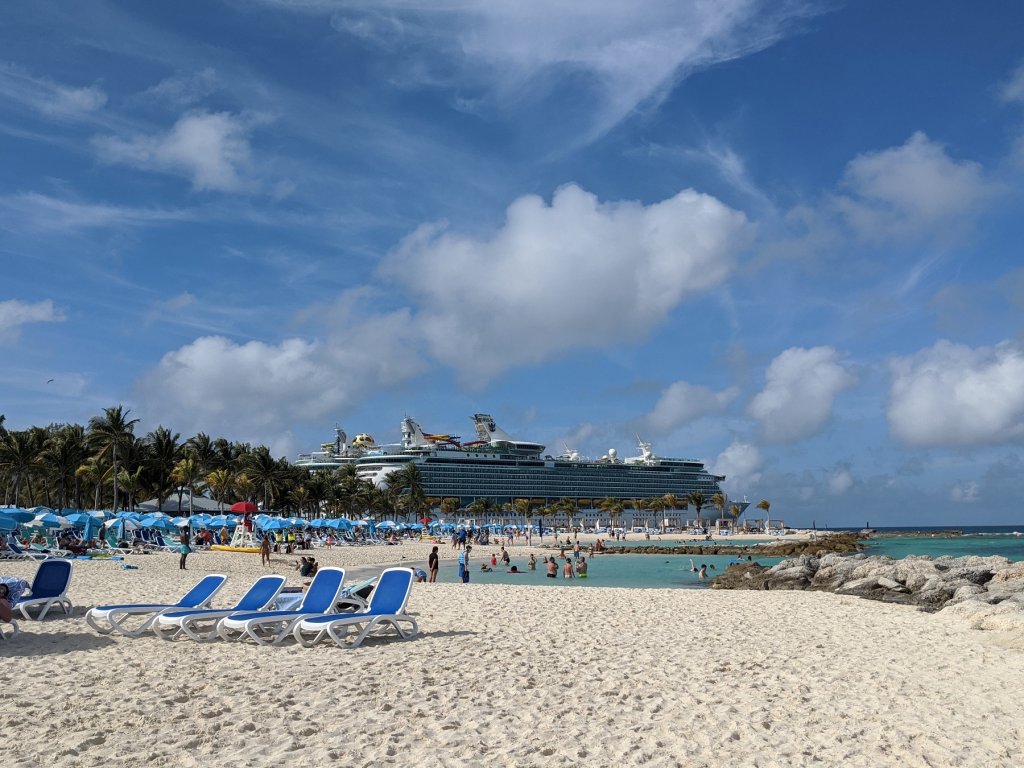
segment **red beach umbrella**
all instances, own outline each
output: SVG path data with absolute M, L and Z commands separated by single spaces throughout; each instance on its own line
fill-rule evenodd
M 420 518 L 420 522 L 425 525 L 426 525 L 432 522 L 432 518 L 428 517 Z
M 258 513 L 258 506 L 248 501 L 243 502 L 237 502 L 230 507 L 230 511 L 236 513 L 245 514 L 245 515 Z

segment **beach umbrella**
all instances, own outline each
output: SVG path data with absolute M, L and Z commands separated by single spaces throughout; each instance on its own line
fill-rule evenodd
M 377 523 L 376 526 L 378 528 L 393 529 L 398 528 L 398 526 L 395 522 L 388 520 Z
M 289 527 L 285 520 L 278 518 L 273 518 L 262 523 L 261 529 L 265 531 L 283 530 Z
M 307 525 L 307 521 L 297 517 L 287 518 L 287 522 L 290 527 L 304 527 Z
M 103 524 L 91 516 L 87 516 L 84 525 L 82 533 L 82 539 L 85 541 L 89 541 L 93 536 L 93 530 L 95 526 Z
M 171 519 L 171 525 L 175 527 L 187 527 L 189 524 L 189 518 L 182 516 L 180 517 L 175 517 Z
M 18 521 L 4 514 L 0 514 L 0 530 L 16 530 L 18 526 Z
M 16 508 L 7 508 L 2 510 L 2 514 L 20 523 L 24 523 L 32 520 L 36 515 L 34 513 L 24 509 Z
M 336 518 L 328 521 L 327 526 L 333 529 L 338 530 L 344 529 L 345 530 L 349 530 L 353 527 L 352 522 L 344 518 Z
M 256 514 L 259 510 L 256 504 L 246 501 L 233 503 L 229 510 L 232 512 L 242 514 Z
M 77 527 L 85 525 L 89 521 L 93 519 L 92 516 L 84 512 L 75 512 L 66 516 L 67 520 Z
M 45 512 L 38 515 L 25 525 L 36 527 L 43 527 L 51 529 L 60 529 L 73 527 L 71 522 L 67 518 L 57 515 L 52 512 Z

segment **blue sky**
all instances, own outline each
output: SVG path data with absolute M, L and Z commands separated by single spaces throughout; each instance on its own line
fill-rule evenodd
M 469 432 L 471 412 L 488 411 L 513 435 L 597 456 L 612 448 L 630 455 L 638 433 L 664 455 L 696 457 L 727 476 L 731 495 L 771 499 L 773 514 L 795 524 L 1014 524 L 1022 521 L 1024 425 L 1024 9 L 1018 3 L 884 2 L 594 2 L 229 0 L 172 4 L 17 2 L 0 9 L 0 409 L 12 427 L 87 419 L 103 407 L 124 402 L 143 423 L 264 442 L 288 457 L 330 438 L 334 424 L 389 441 L 406 413 L 432 432 Z

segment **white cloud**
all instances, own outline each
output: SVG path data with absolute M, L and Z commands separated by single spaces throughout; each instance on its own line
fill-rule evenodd
M 187 106 L 199 101 L 214 92 L 218 86 L 218 78 L 215 70 L 208 67 L 202 70 L 188 74 L 177 75 L 166 78 L 145 91 L 141 95 L 172 106 Z
M 755 445 L 740 441 L 733 441 L 711 464 L 709 468 L 712 473 L 725 476 L 726 480 L 723 486 L 730 494 L 742 494 L 748 491 L 760 481 L 764 462 L 760 451 Z
M 94 137 L 93 144 L 101 161 L 113 164 L 124 164 L 143 169 L 175 174 L 190 179 L 195 190 L 242 191 L 254 188 L 254 184 L 250 178 L 252 162 L 249 135 L 253 120 L 238 115 L 198 111 L 190 113 L 180 118 L 170 131 L 152 136 L 137 136 L 127 140 L 112 136 Z
M 688 423 L 704 415 L 721 412 L 737 397 L 739 390 L 734 386 L 718 392 L 706 387 L 692 385 L 684 381 L 674 383 L 664 390 L 653 410 L 644 417 L 647 428 L 652 434 L 667 434 Z
M 288 339 L 276 344 L 255 341 L 239 344 L 221 336 L 205 336 L 169 353 L 136 384 L 140 412 L 151 422 L 175 423 L 182 431 L 218 431 L 271 442 L 297 423 L 311 423 L 330 418 L 360 402 L 365 397 L 404 382 L 422 370 L 421 359 L 408 347 L 408 314 L 399 312 L 344 322 L 345 330 L 324 340 Z
M 26 193 L 0 197 L 0 227 L 12 231 L 28 230 L 33 231 L 66 231 L 102 227 L 136 225 L 185 220 L 193 216 L 187 211 L 129 207 L 72 201 L 35 193 Z
M 68 120 L 85 118 L 101 109 L 106 103 L 107 97 L 104 91 L 96 85 L 84 86 L 71 86 L 55 82 L 49 78 L 33 76 L 15 65 L 0 65 L 0 95 L 10 102 L 16 103 L 56 120 Z
M 821 346 L 810 349 L 790 347 L 773 360 L 766 371 L 766 387 L 753 398 L 749 407 L 750 414 L 760 422 L 766 439 L 775 442 L 792 442 L 811 436 L 830 419 L 835 398 L 842 391 L 853 385 L 854 377 L 843 367 L 836 351 L 832 347 Z
M 832 494 L 837 496 L 845 494 L 853 485 L 854 481 L 853 477 L 849 469 L 843 468 L 838 468 L 829 473 L 827 480 L 829 490 Z
M 1024 62 L 1014 70 L 1014 71 L 1000 89 L 999 95 L 1004 102 L 1011 103 L 1024 103 Z
M 980 485 L 975 481 L 966 481 L 955 484 L 950 491 L 950 500 L 956 503 L 963 503 L 968 504 L 975 503 L 979 500 L 980 494 Z
M 610 345 L 639 340 L 660 324 L 683 299 L 719 285 L 733 272 L 736 255 L 747 242 L 749 226 L 744 216 L 711 197 L 688 189 L 666 200 L 646 206 L 636 202 L 602 202 L 574 184 L 558 189 L 549 206 L 539 196 L 525 196 L 510 204 L 503 227 L 487 240 L 447 231 L 441 226 L 422 226 L 385 260 L 381 273 L 406 287 L 422 303 L 416 321 L 435 357 L 459 370 L 468 381 L 483 383 L 509 367 L 540 362 L 572 348 Z
M 11 343 L 17 340 L 22 326 L 29 323 L 54 322 L 61 322 L 65 320 L 63 313 L 56 309 L 52 301 L 48 300 L 30 303 L 17 300 L 0 301 L 0 343 Z
M 953 160 L 941 145 L 918 131 L 902 146 L 861 154 L 848 164 L 841 185 L 849 194 L 835 197 L 834 204 L 847 223 L 865 240 L 875 241 L 929 234 L 936 230 L 945 231 L 974 214 L 994 191 L 976 162 Z
M 628 4 L 612 0 L 595 0 L 585 3 L 552 3 L 539 0 L 456 0 L 431 7 L 415 0 L 384 0 L 372 3 L 355 0 L 321 0 L 297 3 L 286 0 L 265 0 L 271 4 L 300 10 L 332 13 L 331 24 L 341 32 L 403 52 L 393 58 L 407 68 L 404 77 L 416 81 L 483 90 L 500 106 L 548 94 L 561 83 L 571 82 L 577 94 L 584 89 L 588 98 L 573 102 L 578 113 L 582 104 L 593 110 L 593 135 L 608 129 L 643 102 L 660 97 L 672 83 L 694 71 L 762 50 L 780 39 L 788 20 L 818 11 L 809 3 L 796 0 L 780 3 L 757 0 L 719 0 L 713 4 L 696 0 L 642 0 Z
M 893 435 L 906 444 L 916 446 L 960 446 L 1004 443 L 1024 438 L 1024 350 L 1016 343 L 1004 342 L 994 347 L 973 348 L 942 340 L 912 356 L 893 359 L 890 363 L 892 378 L 888 408 L 888 421 Z

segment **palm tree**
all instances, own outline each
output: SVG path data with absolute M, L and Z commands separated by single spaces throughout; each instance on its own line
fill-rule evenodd
M 185 446 L 190 449 L 204 475 L 208 473 L 215 468 L 215 462 L 217 458 L 217 452 L 213 442 L 207 434 L 201 432 L 186 441 Z
M 92 509 L 99 509 L 100 503 L 100 493 L 102 482 L 103 471 L 100 465 L 94 457 L 90 457 L 81 465 L 76 470 L 76 482 L 84 482 L 92 485 L 94 496 Z
M 663 497 L 655 497 L 646 500 L 644 506 L 650 511 L 651 511 L 658 523 L 658 528 L 662 530 L 664 529 L 664 522 L 663 513 L 666 506 L 666 503 Z
M 221 468 L 212 471 L 206 475 L 205 482 L 208 487 L 212 489 L 215 498 L 218 502 L 218 510 L 222 512 L 225 498 L 229 493 L 233 484 L 235 479 L 229 469 Z
M 88 452 L 84 429 L 81 425 L 66 425 L 50 435 L 40 456 L 41 463 L 57 482 L 59 489 L 59 503 L 61 508 L 71 507 L 70 501 L 69 484 L 74 486 L 75 507 L 81 510 L 80 481 L 77 475 L 77 470 L 87 458 Z
M 415 462 L 409 462 L 404 466 L 388 475 L 389 486 L 397 495 L 403 497 L 403 508 L 410 514 L 422 515 L 424 511 L 429 508 L 422 482 L 422 475 Z
M 688 494 L 688 501 L 695 508 L 697 516 L 697 524 L 698 528 L 702 528 L 700 515 L 702 509 L 706 503 L 705 495 L 700 491 L 693 491 Z
M 442 515 L 447 518 L 454 516 L 458 509 L 459 505 L 459 499 L 454 497 L 446 497 L 441 500 L 439 509 Z
M 240 501 L 252 501 L 255 495 L 256 485 L 254 482 L 246 473 L 243 472 L 235 476 L 233 484 L 236 495 Z
M 246 472 L 256 485 L 263 493 L 264 509 L 270 509 L 272 500 L 279 490 L 284 473 L 280 464 L 272 456 L 267 446 L 258 446 L 247 456 L 243 460 Z
M 609 515 L 611 527 L 617 527 L 616 523 L 620 519 L 624 509 L 624 505 L 621 499 L 611 497 L 607 497 L 600 502 L 599 509 L 603 512 Z
M 4 468 L 12 476 L 14 500 L 16 506 L 20 505 L 22 479 L 26 481 L 31 499 L 31 483 L 30 476 L 32 471 L 37 465 L 41 452 L 41 447 L 30 431 L 8 431 L 0 442 L 0 467 Z
M 109 456 L 112 469 L 113 485 L 113 510 L 118 510 L 118 490 L 117 481 L 119 448 L 122 454 L 132 439 L 134 427 L 139 419 L 128 419 L 129 410 L 125 410 L 120 404 L 116 406 L 104 409 L 103 415 L 91 418 L 88 425 L 89 440 L 95 449 L 97 457 L 101 459 Z
M 481 497 L 474 500 L 467 508 L 467 512 L 470 512 L 475 518 L 482 519 L 493 515 L 496 505 L 493 499 L 489 497 Z
M 719 510 L 719 519 L 723 518 L 726 501 L 725 495 L 718 491 L 712 496 L 711 503 Z
M 127 498 L 127 506 L 129 510 L 133 510 L 134 508 L 136 494 L 142 489 L 143 485 L 141 476 L 145 468 L 140 465 L 134 471 L 130 472 L 124 468 L 119 472 L 118 481 Z
M 289 496 L 290 500 L 296 505 L 299 515 L 303 514 L 304 508 L 309 504 L 309 491 L 307 487 L 300 485 L 292 490 Z
M 762 510 L 766 513 L 765 532 L 767 532 L 770 528 L 770 509 L 771 505 L 770 501 L 766 499 L 761 499 L 755 507 Z
M 739 519 L 745 511 L 745 508 L 738 504 L 734 504 L 730 506 L 729 513 L 733 516 L 734 520 L 734 528 L 738 526 Z
M 193 497 L 196 486 L 200 485 L 203 475 L 201 469 L 197 460 L 190 452 L 175 465 L 171 478 L 180 486 L 187 487 L 190 493 L 189 504 L 189 515 L 193 515 Z M 180 501 L 179 503 L 179 513 L 180 511 Z
M 158 508 L 162 507 L 164 503 L 174 490 L 174 483 L 172 477 L 174 468 L 182 456 L 182 447 L 179 433 L 173 433 L 168 429 L 161 425 L 146 435 L 144 439 L 147 449 L 145 462 L 148 470 L 150 482 L 158 503 Z

